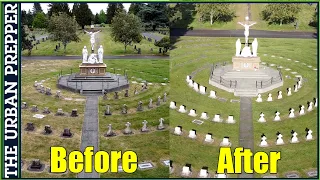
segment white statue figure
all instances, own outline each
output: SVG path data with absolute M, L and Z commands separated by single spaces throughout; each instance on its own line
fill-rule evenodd
M 85 45 L 82 51 L 83 57 L 83 63 L 87 63 L 88 56 L 88 52 L 86 47 Z
M 244 24 L 240 22 L 237 23 L 241 25 L 245 28 L 244 34 L 245 36 L 245 42 L 247 46 L 248 44 L 249 30 L 250 26 L 254 25 L 255 24 L 257 23 L 255 22 L 251 24 L 247 24 L 249 19 L 248 15 L 245 19 L 246 21 L 246 23 Z
M 98 50 L 99 63 L 103 63 L 103 48 L 101 44 L 100 47 Z
M 91 48 L 93 51 L 94 49 L 95 39 L 96 38 L 92 37 L 90 38 Z
M 257 53 L 258 43 L 257 38 L 254 38 L 254 41 L 252 43 L 252 52 L 254 57 L 258 56 L 257 55 Z
M 251 52 L 251 48 L 249 46 L 245 46 L 242 50 L 241 52 L 241 56 L 244 57 L 251 57 L 252 56 Z
M 92 64 L 99 63 L 99 61 L 96 56 L 96 54 L 91 54 L 88 59 L 88 63 Z
M 239 38 L 236 42 L 236 56 L 240 56 L 241 47 L 241 43 Z

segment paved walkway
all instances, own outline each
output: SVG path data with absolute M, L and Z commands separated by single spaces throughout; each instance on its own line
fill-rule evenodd
M 174 29 L 170 29 L 170 36 L 189 36 L 210 37 L 243 37 L 244 35 L 244 31 L 243 29 L 239 30 L 204 30 L 198 29 L 194 30 L 190 30 L 178 28 L 172 28 Z M 287 32 L 279 31 L 270 31 L 260 30 L 250 29 L 250 33 L 249 37 L 254 38 L 293 38 L 312 39 L 316 39 L 317 37 L 316 33 L 312 32 L 303 32 L 291 31 Z
M 163 38 L 161 36 L 157 36 L 157 35 L 146 32 L 142 33 L 141 32 L 142 36 L 145 36 L 155 40 L 159 41 Z
M 252 102 L 250 97 L 240 97 L 240 118 L 239 123 L 240 121 L 239 132 L 239 147 L 248 148 L 250 148 L 253 153 L 254 147 L 253 127 L 252 112 Z M 241 173 L 239 176 L 239 178 L 254 178 L 254 175 L 252 174 Z M 244 163 L 242 158 L 242 167 L 244 167 Z M 252 168 L 253 166 L 253 159 L 251 162 Z
M 99 125 L 98 112 L 99 114 L 98 105 L 98 96 L 87 96 L 86 101 L 86 105 L 85 109 L 84 120 L 82 130 L 81 145 L 80 150 L 83 152 L 87 146 L 93 146 L 94 148 L 94 152 L 97 152 L 99 149 Z M 92 159 L 93 165 L 93 171 L 95 172 L 90 173 L 86 173 L 82 172 L 78 174 L 78 178 L 99 178 L 99 174 L 94 170 L 94 158 Z
M 129 59 L 144 59 L 148 60 L 153 59 L 162 59 L 166 60 L 170 58 L 171 57 L 164 55 L 166 56 L 148 55 L 126 55 L 122 56 L 104 56 L 105 61 L 106 60 L 111 59 L 122 59 L 120 60 Z M 82 60 L 82 56 L 22 56 L 22 60 Z

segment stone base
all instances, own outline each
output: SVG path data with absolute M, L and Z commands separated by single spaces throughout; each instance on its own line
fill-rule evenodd
M 93 64 L 83 63 L 79 65 L 80 70 L 80 74 L 78 75 L 83 76 L 104 76 L 106 73 L 106 69 L 107 65 L 103 63 L 95 64 Z
M 260 57 L 239 57 L 233 56 L 235 57 L 232 57 L 233 66 L 233 70 L 252 70 L 259 69 L 259 63 L 261 62 Z

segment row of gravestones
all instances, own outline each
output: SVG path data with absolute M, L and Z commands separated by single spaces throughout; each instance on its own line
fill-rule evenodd
M 147 90 L 148 88 L 147 82 L 146 84 L 145 82 L 142 86 L 141 91 L 142 92 Z M 108 99 L 108 94 L 107 92 L 103 90 L 103 95 L 104 93 L 103 99 L 106 100 Z M 119 92 L 115 91 L 117 92 L 114 92 L 114 99 L 119 99 Z M 130 90 L 126 89 L 124 95 L 124 97 L 129 97 L 129 91 Z M 139 90 L 138 92 L 137 87 L 135 87 L 133 94 L 135 95 L 139 94 Z
M 167 35 L 167 31 L 158 31 L 159 34 Z
M 225 136 L 220 144 L 221 147 L 230 147 L 231 145 L 231 143 L 228 136 Z M 214 141 L 212 133 L 207 133 L 204 140 L 204 143 L 213 143 Z M 173 134 L 180 136 L 184 133 L 183 132 L 182 126 L 176 126 L 174 129 Z M 188 137 L 192 139 L 196 139 L 197 137 L 197 131 L 194 129 L 193 129 L 189 131 Z
M 299 134 L 296 131 L 292 130 L 291 133 L 291 138 L 290 143 L 299 143 L 299 140 L 297 136 Z M 277 131 L 276 136 L 277 134 L 276 145 L 284 145 L 285 143 L 283 139 L 282 140 L 283 135 L 279 132 L 278 133 Z M 261 136 L 261 141 L 259 146 L 262 147 L 267 147 L 269 146 L 267 141 L 266 141 L 267 139 L 265 134 L 263 133 Z M 313 133 L 313 131 L 307 128 L 305 130 L 306 133 L 305 138 L 306 141 L 310 141 L 313 140 L 312 131 Z
M 197 83 L 194 80 L 193 81 L 191 76 L 187 76 L 186 81 L 188 83 L 189 87 L 193 88 L 195 91 L 200 93 L 201 94 L 206 94 L 207 88 L 206 86 L 203 86 Z M 214 99 L 217 98 L 216 93 L 216 91 L 210 91 L 210 93 L 209 97 Z
M 298 88 L 299 90 L 302 86 L 302 81 L 300 77 L 298 81 L 296 84 L 295 86 L 294 84 L 294 92 L 298 92 Z M 292 90 L 290 86 L 288 89 L 287 87 L 287 96 L 291 96 L 292 94 Z M 262 94 L 258 94 L 258 96 L 256 100 L 256 102 L 261 102 L 263 101 L 261 95 Z M 273 101 L 272 95 L 270 92 L 268 95 L 267 101 L 269 102 Z M 278 91 L 278 94 L 277 99 L 281 99 L 283 98 L 282 93 L 282 91 Z
M 166 102 L 166 93 L 165 93 L 163 98 L 162 101 L 160 96 L 159 95 L 156 105 L 159 106 L 161 105 L 161 102 Z M 142 101 L 140 101 L 138 102 L 137 111 L 142 112 L 144 110 Z M 123 104 L 121 112 L 121 114 L 127 114 L 128 112 L 128 108 L 126 104 Z M 112 115 L 110 108 L 110 105 L 107 105 L 106 107 L 105 114 L 106 116 L 111 115 Z M 149 104 L 153 102 L 151 100 L 148 105 L 149 110 L 150 109 L 153 108 L 152 104 Z
M 198 178 L 227 178 L 227 174 L 222 174 L 214 173 L 214 174 L 212 177 L 208 170 L 210 169 L 206 166 L 203 166 L 200 171 L 197 175 Z M 191 176 L 195 176 L 193 173 L 191 164 L 188 163 L 183 166 L 180 174 L 181 176 L 187 178 L 191 178 Z M 172 174 L 175 170 L 174 166 L 173 165 L 171 160 L 169 168 L 170 174 Z
M 142 37 L 150 42 L 152 42 L 152 40 L 149 36 L 148 38 L 145 36 Z M 158 51 L 159 55 L 161 52 L 162 54 L 164 50 L 160 47 Z M 153 48 L 150 48 L 150 51 L 153 52 Z M 135 51 L 136 49 L 136 44 L 134 47 Z M 157 41 L 158 40 L 154 40 L 155 44 Z M 140 55 L 141 53 L 141 49 L 139 48 L 138 50 L 140 49 Z M 139 55 L 139 51 L 138 52 Z
M 72 132 L 71 134 L 71 129 L 69 128 L 65 128 L 61 134 L 61 137 L 66 138 L 72 138 L 74 134 Z M 45 125 L 44 130 L 42 133 L 44 135 L 49 135 L 53 134 L 53 131 L 50 125 Z M 33 123 L 29 122 L 26 125 L 26 126 L 24 130 L 30 132 L 36 131 L 34 130 L 36 129 Z
M 34 43 L 33 46 L 34 48 L 35 46 L 37 51 L 37 45 L 40 44 L 40 40 L 33 40 L 35 41 L 35 45 Z M 42 42 L 46 42 L 44 41 L 48 40 L 48 37 L 44 37 L 46 38 L 42 38 Z
M 309 111 L 309 112 L 313 110 L 313 106 L 316 107 L 317 107 L 317 98 L 315 98 L 314 97 L 313 102 L 309 102 L 309 101 L 307 102 L 308 108 L 307 106 L 307 111 Z M 288 118 L 295 118 L 296 116 L 294 112 L 295 110 L 292 108 L 290 108 L 289 111 Z M 304 105 L 300 105 L 299 107 L 300 109 L 299 111 L 299 115 L 305 115 L 305 107 Z M 262 112 L 260 113 L 260 117 L 257 121 L 262 123 L 266 122 L 266 121 L 264 117 L 264 113 Z M 275 114 L 274 121 L 281 121 L 280 114 L 280 112 L 276 111 Z
M 125 124 L 126 128 L 122 131 L 124 135 L 129 135 L 133 134 L 133 131 L 130 126 L 132 125 L 130 124 L 132 123 L 128 122 Z M 103 135 L 106 137 L 110 137 L 117 136 L 117 134 L 113 131 L 112 126 L 110 123 L 108 126 L 108 131 Z M 140 128 L 140 132 L 144 133 L 146 132 L 150 132 L 151 130 L 147 127 L 147 123 L 148 123 L 145 119 L 142 123 L 143 125 L 141 129 Z M 160 118 L 159 122 L 161 123 L 157 126 L 157 130 L 163 130 L 165 129 L 165 125 L 163 124 L 164 120 L 163 118 Z
M 211 120 L 214 122 L 223 122 L 223 119 L 220 114 L 215 114 L 214 118 Z M 226 121 L 226 123 L 234 124 L 235 122 L 234 116 L 233 115 L 229 115 Z M 187 112 L 186 107 L 185 105 L 181 105 L 179 108 L 178 112 L 182 113 L 186 113 Z M 208 113 L 206 112 L 202 112 L 200 118 L 205 120 L 209 119 Z M 198 116 L 195 109 L 191 109 L 188 115 L 194 117 Z M 171 101 L 170 104 L 170 109 L 175 109 L 177 108 L 176 103 L 175 101 Z
M 61 109 L 63 108 L 58 108 L 57 112 L 54 114 L 57 116 L 68 116 L 68 114 Z M 73 117 L 78 117 L 78 113 L 77 109 L 72 109 L 70 116 Z M 37 112 L 39 112 L 39 110 L 37 106 L 38 105 L 32 105 L 30 111 L 34 113 Z M 49 108 L 47 107 L 46 106 L 42 112 L 44 114 L 50 114 L 51 112 Z M 28 109 L 28 106 L 26 102 L 22 102 L 21 109 Z

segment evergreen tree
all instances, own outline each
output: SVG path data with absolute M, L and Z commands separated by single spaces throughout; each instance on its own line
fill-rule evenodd
M 33 14 L 35 14 L 43 12 L 42 8 L 40 4 L 41 3 L 34 3 L 33 8 Z
M 46 15 L 42 12 L 40 12 L 35 15 L 35 16 L 32 24 L 34 28 L 47 28 L 48 24 L 48 21 Z
M 106 16 L 106 23 L 109 24 L 110 24 L 114 16 L 119 12 L 123 12 L 124 10 L 124 5 L 123 7 L 122 3 L 109 3 L 108 6 Z
M 60 13 L 61 11 L 61 13 L 65 12 L 67 15 L 72 16 L 72 13 L 69 8 L 68 3 L 52 3 L 47 6 L 49 6 L 48 15 L 50 17 L 54 14 L 59 15 Z
M 169 10 L 167 6 L 167 4 L 161 3 L 152 3 L 141 7 L 143 8 L 139 11 L 137 15 L 138 15 L 146 28 L 152 28 L 152 30 L 157 30 L 155 29 L 161 26 L 169 26 Z
M 142 9 L 145 4 L 141 3 L 131 3 L 129 8 L 128 13 L 132 14 L 137 15 L 140 10 Z
M 21 25 L 21 34 L 22 42 L 21 40 L 22 44 L 22 50 L 28 50 L 28 55 L 31 55 L 32 47 L 33 49 L 32 41 L 28 39 L 28 35 L 25 31 L 25 27 L 24 29 L 23 25 Z
M 77 22 L 82 28 L 83 30 L 85 25 L 91 25 L 91 21 L 93 20 L 92 15 L 93 17 L 92 12 L 89 8 L 87 3 L 74 3 L 73 7 L 72 12 L 75 17 Z

